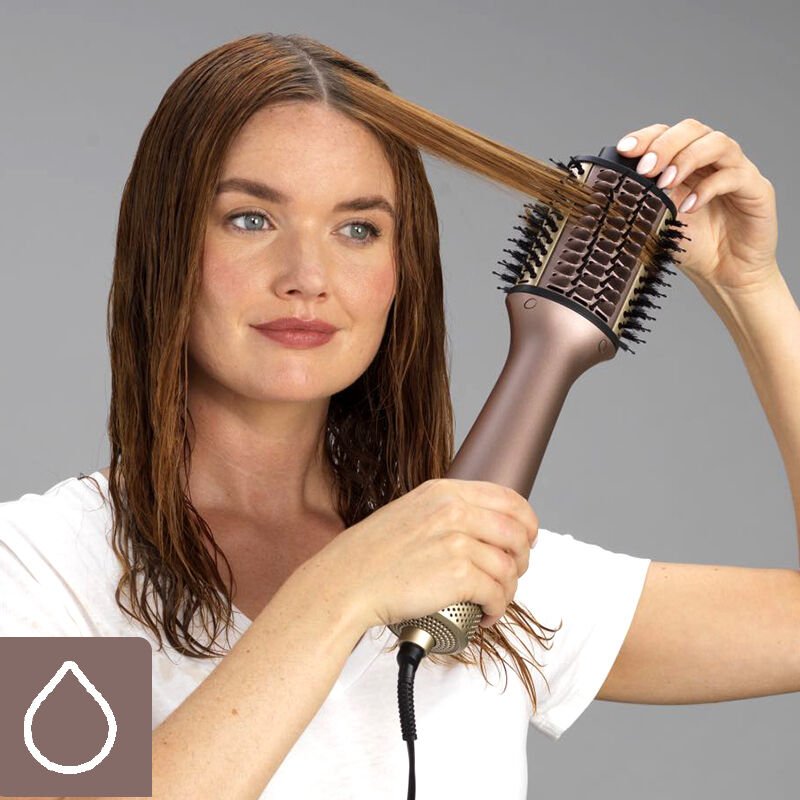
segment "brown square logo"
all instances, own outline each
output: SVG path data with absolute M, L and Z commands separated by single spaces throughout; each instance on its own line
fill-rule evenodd
M 0 796 L 152 796 L 152 648 L 144 637 L 0 637 Z

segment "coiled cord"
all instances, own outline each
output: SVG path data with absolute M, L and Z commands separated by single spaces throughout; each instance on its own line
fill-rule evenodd
M 398 683 L 398 700 L 402 737 L 408 743 L 409 766 L 408 800 L 415 800 L 415 776 L 414 741 L 417 737 L 415 723 L 413 690 L 415 674 L 420 662 L 425 655 L 425 650 L 414 642 L 406 641 L 401 644 L 397 654 L 397 661 L 399 666 Z

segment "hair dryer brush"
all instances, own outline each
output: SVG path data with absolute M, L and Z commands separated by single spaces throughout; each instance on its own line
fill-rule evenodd
M 643 342 L 636 334 L 647 330 L 641 322 L 654 319 L 645 309 L 661 308 L 652 299 L 666 296 L 655 287 L 666 286 L 662 274 L 677 274 L 665 266 L 680 249 L 676 240 L 687 238 L 680 232 L 674 204 L 653 180 L 635 172 L 636 159 L 624 157 L 612 146 L 602 148 L 598 156 L 573 156 L 568 165 L 555 161 L 568 178 L 592 187 L 596 203 L 588 205 L 574 221 L 543 204 L 525 205 L 520 238 L 511 239 L 519 249 L 506 251 L 514 261 L 501 261 L 508 273 L 493 272 L 512 286 L 503 288 L 510 320 L 510 349 L 501 374 L 447 472 L 447 477 L 496 482 L 528 498 L 555 423 L 572 383 L 591 366 L 614 357 L 619 349 L 632 350 L 624 340 Z M 400 639 L 398 696 L 404 740 L 408 741 L 412 769 L 409 796 L 413 798 L 413 679 L 419 662 L 430 653 L 457 653 L 469 644 L 484 612 L 479 604 L 461 601 L 431 615 L 388 625 Z

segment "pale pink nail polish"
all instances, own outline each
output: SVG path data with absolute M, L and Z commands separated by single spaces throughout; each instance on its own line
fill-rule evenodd
M 656 184 L 658 188 L 663 188 L 673 181 L 677 173 L 677 169 L 675 165 L 670 165 L 663 171 Z

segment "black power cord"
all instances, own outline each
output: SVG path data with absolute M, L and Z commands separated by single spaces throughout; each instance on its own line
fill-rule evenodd
M 413 642 L 406 641 L 401 644 L 397 654 L 397 661 L 400 667 L 398 677 L 398 701 L 402 734 L 402 738 L 408 743 L 409 766 L 408 800 L 415 800 L 415 782 L 414 741 L 417 737 L 416 733 L 414 711 L 414 699 L 413 690 L 415 673 L 426 652 L 422 647 Z

